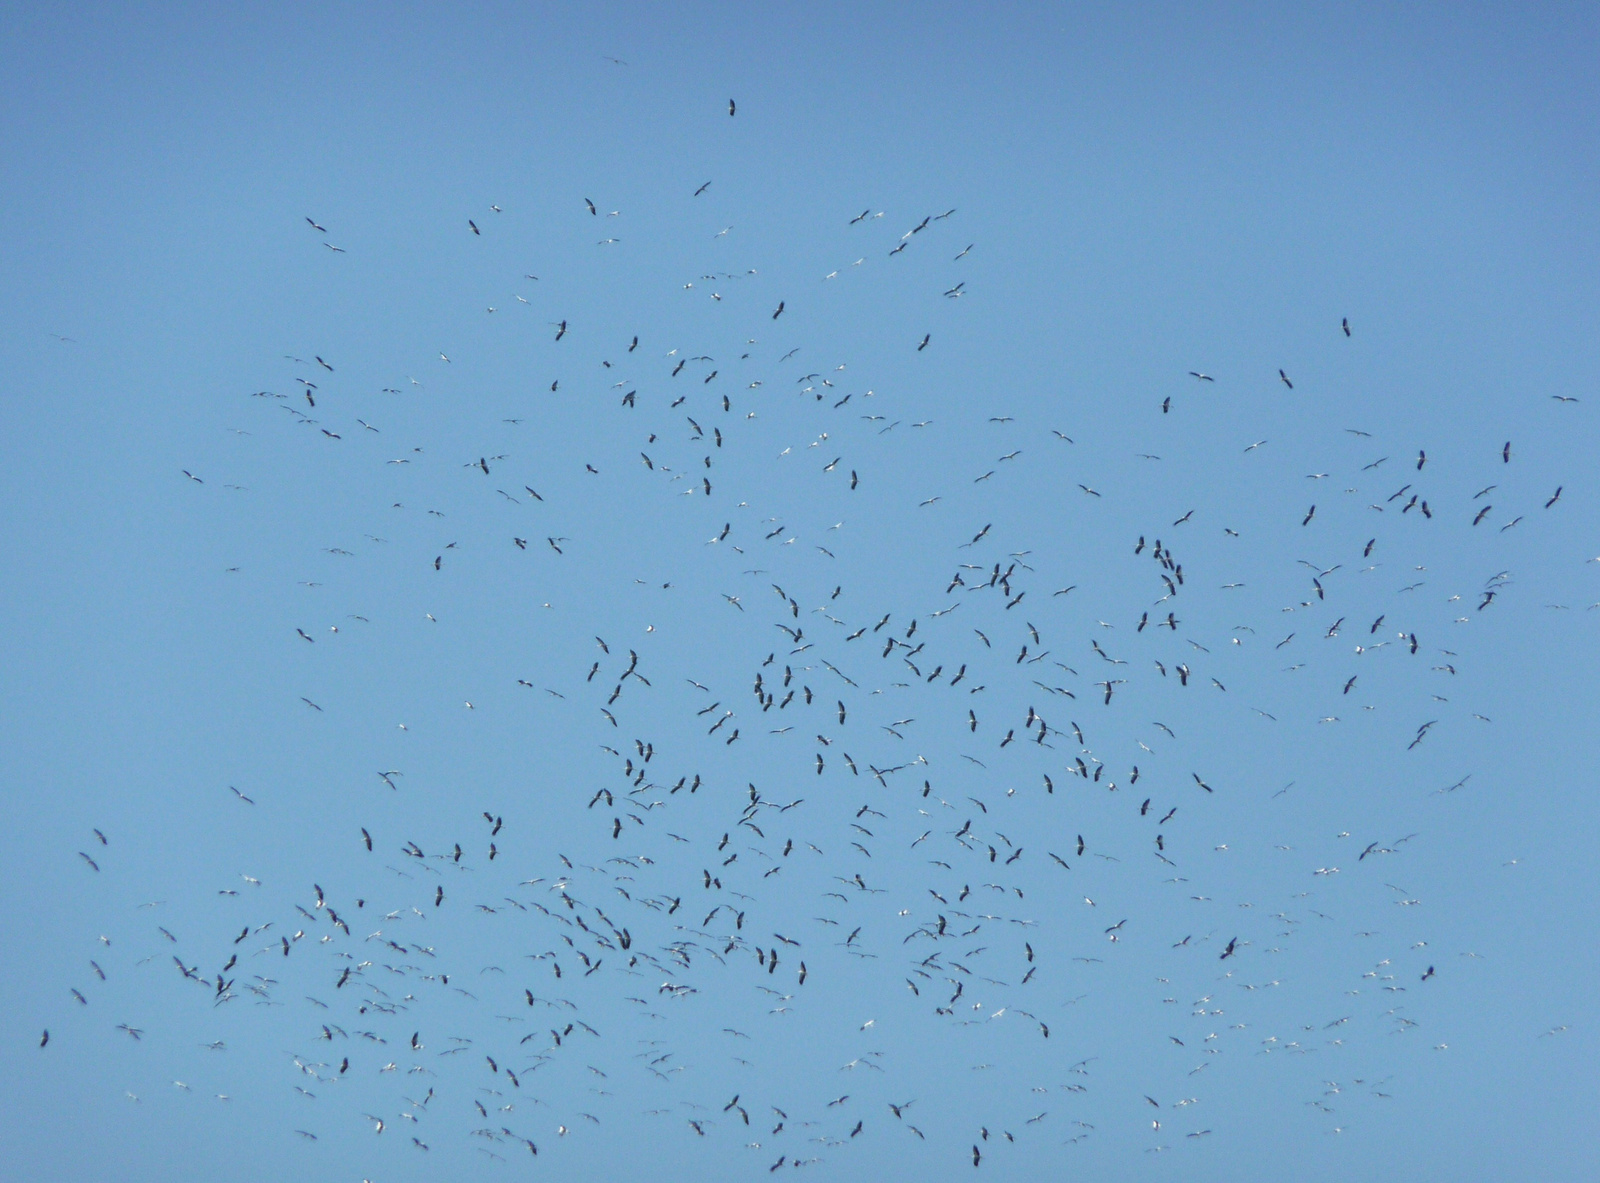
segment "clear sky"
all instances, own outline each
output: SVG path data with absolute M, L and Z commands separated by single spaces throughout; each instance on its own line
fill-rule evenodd
M 1600 563 L 1596 478 L 1600 23 L 1589 6 L 583 6 L 6 6 L 0 13 L 0 343 L 0 591 L 9 624 L 0 641 L 1 1141 L 15 1179 L 753 1178 L 803 1167 L 831 1178 L 1346 1179 L 1378 1167 L 1415 1179 L 1591 1177 L 1597 1129 L 1593 750 Z

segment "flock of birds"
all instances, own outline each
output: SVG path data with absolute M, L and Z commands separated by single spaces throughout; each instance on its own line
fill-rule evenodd
M 359 1128 L 422 1155 L 467 1146 L 489 1161 L 550 1157 L 549 1147 L 658 1121 L 658 1149 L 678 1138 L 735 1141 L 771 1172 L 837 1161 L 872 1138 L 900 1138 L 976 1168 L 1002 1166 L 1017 1142 L 1083 1143 L 1107 1128 L 1140 1129 L 1152 1154 L 1212 1135 L 1206 1104 L 1218 1057 L 1334 1054 L 1355 1031 L 1403 1034 L 1427 1025 L 1428 992 L 1451 967 L 1427 941 L 1365 931 L 1375 954 L 1326 971 L 1343 1012 L 1274 968 L 1286 952 L 1352 920 L 1321 912 L 1334 875 L 1365 875 L 1400 858 L 1417 834 L 1345 836 L 1341 861 L 1307 860 L 1283 899 L 1243 902 L 1204 895 L 1206 813 L 1247 788 L 1224 769 L 1188 763 L 1180 729 L 1146 717 L 1150 703 L 1227 693 L 1239 670 L 1270 661 L 1321 679 L 1319 723 L 1361 714 L 1368 680 L 1413 703 L 1415 716 L 1362 739 L 1389 760 L 1422 746 L 1442 720 L 1469 717 L 1436 690 L 1466 664 L 1458 623 L 1494 611 L 1513 577 L 1498 570 L 1469 595 L 1439 595 L 1407 558 L 1427 524 L 1445 517 L 1504 534 L 1533 514 L 1560 512 L 1561 485 L 1535 489 L 1509 441 L 1485 451 L 1481 491 L 1468 499 L 1435 480 L 1426 449 L 1394 456 L 1357 430 L 1371 461 L 1347 475 L 1371 528 L 1338 525 L 1315 538 L 1326 562 L 1281 561 L 1300 591 L 1273 619 L 1197 628 L 1242 581 L 1189 553 L 1194 530 L 1237 532 L 1188 506 L 1129 531 L 1119 562 L 1143 590 L 1137 601 L 1084 605 L 1082 592 L 1046 581 L 1017 527 L 941 521 L 915 543 L 946 570 L 888 602 L 857 593 L 836 532 L 798 538 L 767 490 L 726 484 L 730 461 L 809 464 L 802 486 L 829 504 L 942 501 L 876 479 L 873 448 L 900 423 L 863 409 L 888 403 L 803 344 L 766 351 L 797 295 L 740 316 L 715 342 L 599 341 L 552 308 L 548 398 L 576 397 L 637 462 L 627 485 L 607 494 L 614 468 L 566 456 L 574 483 L 533 470 L 519 442 L 539 413 L 505 421 L 482 451 L 428 470 L 476 508 L 437 542 L 367 546 L 380 562 L 433 577 L 500 547 L 539 564 L 527 587 L 582 595 L 606 540 L 575 535 L 580 499 L 640 522 L 691 519 L 702 544 L 648 582 L 699 596 L 698 666 L 665 655 L 655 631 L 597 631 L 582 662 L 540 657 L 508 693 L 525 713 L 559 709 L 566 748 L 598 761 L 592 783 L 544 790 L 584 798 L 583 826 L 555 834 L 517 789 L 483 789 L 452 833 L 413 830 L 404 768 L 386 768 L 362 788 L 371 819 L 344 836 L 345 857 L 274 905 L 253 876 L 218 891 L 230 935 L 195 939 L 150 922 L 137 964 L 162 967 L 195 1025 L 242 1010 L 297 1040 L 283 1079 L 307 1104 L 297 1136 L 309 1142 Z M 329 464 L 378 467 L 386 426 L 352 416 L 336 357 L 318 345 L 284 388 L 254 393 L 251 436 L 290 448 L 338 447 Z M 958 210 L 918 215 L 891 241 L 872 208 L 838 219 L 851 244 L 890 259 L 916 247 L 946 253 L 953 272 L 941 295 L 962 300 L 972 246 L 948 236 Z M 1032 1100 L 962 1100 L 968 1123 L 919 1115 L 971 1087 L 969 1032 L 1036 1079 Z M 1106 989 L 1138 990 L 1173 1017 L 1158 1033 L 1085 1031 L 1072 1007 Z M 786 1072 L 783 1096 L 740 1084 L 755 1054 L 786 1060 L 801 1042 L 853 1048 L 843 1066 Z M 105 1010 L 134 959 L 105 943 L 69 990 L 73 1006 Z M 1338 1132 L 1347 1101 L 1389 1097 L 1385 1078 L 1342 1076 L 1308 1101 Z M 812 435 L 777 457 L 759 457 L 761 417 L 781 406 Z M 282 644 L 336 653 L 337 633 L 379 626 L 356 612 L 336 624 L 295 627 Z M 1271 510 L 1312 537 L 1344 494 L 1322 493 Z M 1162 977 L 1107 985 L 1128 944 L 1161 951 Z M 934 1068 L 908 1069 L 877 1042 L 888 1025 L 925 1043 Z M 1071 451 L 1070 431 L 1017 441 L 966 483 L 989 481 L 1036 444 Z M 1272 990 L 1296 991 L 1303 1023 L 1267 1028 L 1255 1020 Z M 1147 1088 L 1095 1097 L 1115 1050 Z M 97 829 L 81 860 L 91 875 L 117 857 L 116 840 Z M 711 274 L 681 285 L 720 308 L 733 275 Z M 501 208 L 491 204 L 460 231 L 488 245 Z M 409 474 L 433 460 L 419 445 L 380 461 Z M 1117 898 L 1147 892 L 1168 901 L 1152 913 L 1123 914 Z M 141 1042 L 148 1026 L 112 1014 L 106 1034 Z M 571 217 L 598 225 L 614 214 L 575 196 Z M 414 479 L 392 512 L 412 515 L 429 488 Z M 182 475 L 207 496 L 224 482 L 197 464 Z M 1271 724 L 1275 713 L 1243 703 L 1217 708 Z M 324 225 L 308 217 L 310 240 L 343 255 Z M 643 1087 L 657 1099 L 641 1113 L 617 1100 Z M 903 343 L 908 360 L 938 344 L 928 332 Z M 308 726 L 337 707 L 305 694 Z M 341 539 L 307 564 L 354 558 Z M 1178 379 L 1209 391 L 1219 380 L 1199 368 Z M 258 809 L 262 790 L 231 789 L 240 808 Z M 1087 482 L 1072 493 L 1085 508 L 1105 502 Z M 1149 405 L 1153 423 L 1176 412 L 1170 397 Z M 1352 338 L 1351 322 L 1329 318 L 1332 340 Z M 372 400 L 412 397 L 417 379 Z

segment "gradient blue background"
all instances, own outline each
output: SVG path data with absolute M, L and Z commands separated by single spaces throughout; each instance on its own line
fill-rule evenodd
M 1600 539 L 1595 480 L 1599 28 L 1589 6 L 775 6 L 4 7 L 0 14 L 0 335 L 7 367 L 0 393 L 0 799 L 3 803 L 0 1124 L 12 1179 L 500 1178 L 507 1170 L 592 1179 L 754 1177 L 785 1153 L 836 1179 L 965 1178 L 983 1125 L 986 1173 L 1138 1179 L 1591 1177 L 1596 1147 L 1594 752 Z M 568 987 L 604 1038 L 527 1078 L 511 1125 L 539 1143 L 537 1161 L 473 1137 L 479 1052 L 499 1044 L 550 931 L 471 910 L 532 877 L 649 850 L 649 881 L 703 913 L 698 876 L 756 781 L 770 800 L 809 799 L 792 831 L 829 851 L 755 886 L 766 933 L 800 934 L 813 978 L 779 1016 L 749 968 L 696 966 L 697 998 L 633 1014 L 656 980 Z M 972 794 L 1029 853 L 1014 874 L 1046 938 L 1034 995 L 1004 994 L 1050 1023 L 958 1027 L 906 992 L 902 937 L 919 924 Z M 340 1083 L 316 1084 L 293 1065 L 347 1054 L 316 1041 L 338 964 L 313 946 L 252 959 L 324 888 L 348 917 L 430 904 L 434 879 L 397 854 L 412 839 L 431 853 L 460 840 L 471 871 L 441 866 L 451 903 L 401 937 L 437 945 L 476 1002 L 433 988 Z M 812 771 L 806 727 L 827 729 L 843 683 L 819 668 L 805 722 L 751 709 L 750 675 L 781 638 L 775 581 L 801 601 L 808 640 L 858 679 L 847 738 L 862 765 L 925 754 L 946 809 L 924 825 L 908 781 L 891 790 Z M 1075 746 L 994 748 L 1030 705 L 1082 726 L 1115 777 L 1142 760 L 1186 885 L 1166 884 L 1132 804 L 1060 772 Z M 1030 550 L 1028 617 L 1078 676 L 1070 706 L 1009 666 L 1023 623 L 984 596 L 933 622 L 950 571 Z M 893 686 L 888 664 L 841 645 L 816 606 L 856 625 L 914 616 L 955 661 L 994 662 L 987 698 Z M 635 734 L 710 786 L 617 841 L 589 799 Z M 238 968 L 277 976 L 272 1006 L 211 1001 L 171 967 L 174 954 L 214 975 L 241 925 L 275 922 Z M 1177 637 L 1131 631 L 1161 589 L 1136 536 L 1168 540 L 1188 574 Z M 726 432 L 709 504 L 637 459 L 701 473 L 680 410 Z M 421 1028 L 440 1095 L 416 1126 L 397 1115 L 428 1086 L 377 1072 Z M 615 732 L 596 713 L 629 647 L 653 681 Z M 740 712 L 740 745 L 705 739 L 690 676 Z M 1430 650 L 1350 654 L 1380 611 Z M 1400 1035 L 1366 972 L 1388 959 L 1416 1028 Z M 822 911 L 830 875 L 860 872 L 891 892 Z M 572 893 L 643 931 L 598 872 L 574 871 Z M 1435 519 L 1365 508 L 1425 476 Z M 861 802 L 886 812 L 870 861 L 844 858 Z M 640 1039 L 662 1039 L 687 1070 L 667 1084 L 639 1070 Z M 836 948 L 817 914 L 861 925 L 875 963 Z M 1090 638 L 1132 665 L 1108 708 Z M 840 411 L 794 393 L 812 371 L 855 397 Z M 1219 976 L 1216 945 L 1240 933 L 1246 993 Z M 1311 592 L 1303 561 L 1328 569 L 1330 602 L 1284 615 Z M 1016 929 L 990 940 L 1010 982 L 1022 973 Z M 1182 693 L 1149 664 L 1188 656 L 1198 674 Z M 1080 831 L 1104 854 L 1052 873 Z M 768 1104 L 819 1126 L 770 1137 Z M 955 208 L 893 259 L 886 252 L 925 216 Z M 321 424 L 302 427 L 256 391 L 277 391 Z M 719 359 L 670 379 L 667 350 Z M 1356 862 L 1361 847 L 1416 833 L 1395 855 Z M 459 1064 L 431 1058 L 454 1035 L 476 1041 Z M 492 865 L 481 810 L 506 817 Z M 1511 579 L 1481 614 L 1479 591 L 1502 571 Z M 1211 1031 L 1225 1054 L 1191 1078 Z M 903 743 L 874 729 L 914 715 Z M 876 1051 L 885 1072 L 838 1067 Z M 738 1092 L 752 1129 L 720 1110 Z M 987 550 L 956 548 L 991 521 Z M 1311 1054 L 1261 1054 L 1270 1036 Z

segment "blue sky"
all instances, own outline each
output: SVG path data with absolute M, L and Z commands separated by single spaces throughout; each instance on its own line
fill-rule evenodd
M 1130 1179 L 1342 1178 L 1377 1161 L 1421 1179 L 1512 1172 L 1581 1179 L 1594 1137 L 1593 796 L 1586 791 L 1600 569 L 1595 491 L 1596 21 L 1584 8 L 785 7 L 569 7 L 7 10 L 0 16 L 4 343 L 0 786 L 4 799 L 3 1138 L 27 1179 L 157 1179 L 197 1162 L 249 1179 L 494 1177 L 531 1168 L 583 1179 L 753 1177 L 782 1160 L 842 1179 L 969 1177 L 1079 1171 Z

